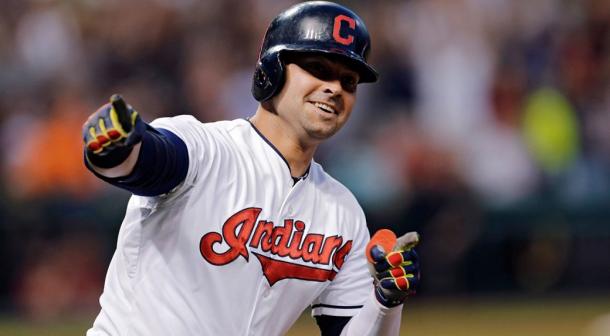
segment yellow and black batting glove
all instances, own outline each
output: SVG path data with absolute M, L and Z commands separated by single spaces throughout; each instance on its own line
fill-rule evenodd
M 402 304 L 406 298 L 415 294 L 420 278 L 420 271 L 418 257 L 414 249 L 415 245 L 419 242 L 419 235 L 413 231 L 398 238 L 396 245 L 393 251 L 387 252 L 379 245 L 374 246 L 371 250 L 371 254 L 373 261 L 376 297 L 380 303 L 388 307 L 393 307 Z
M 127 105 L 120 95 L 114 94 L 110 99 L 110 103 L 104 105 L 89 117 L 83 126 L 83 139 L 85 146 L 85 152 L 88 162 L 98 167 L 105 168 L 111 168 L 123 162 L 131 152 L 134 145 L 140 142 L 145 131 L 146 127 L 146 123 L 142 121 L 139 115 L 131 106 Z

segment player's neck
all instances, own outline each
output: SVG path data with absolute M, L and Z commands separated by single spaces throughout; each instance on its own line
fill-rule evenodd
M 311 163 L 313 156 L 318 145 L 317 143 L 308 143 L 301 140 L 285 123 L 281 118 L 259 106 L 259 108 L 254 116 L 249 120 L 267 140 L 271 142 L 286 160 L 289 165 L 292 177 L 300 177 L 306 173 Z

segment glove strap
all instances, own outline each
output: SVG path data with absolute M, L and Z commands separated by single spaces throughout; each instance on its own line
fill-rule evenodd
M 383 292 L 379 286 L 375 286 L 375 296 L 378 301 L 384 306 L 390 308 L 403 304 L 406 298 L 395 299 L 391 300 L 385 297 L 383 293 Z
M 95 154 L 85 149 L 85 153 L 88 163 L 100 168 L 107 169 L 115 167 L 123 163 L 132 152 L 133 146 L 129 146 L 127 147 L 117 147 L 102 155 Z

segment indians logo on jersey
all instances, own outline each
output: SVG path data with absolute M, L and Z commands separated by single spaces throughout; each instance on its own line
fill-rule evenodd
M 236 213 L 226 220 L 222 229 L 222 234 L 213 231 L 202 236 L 200 243 L 200 251 L 203 258 L 211 264 L 219 266 L 228 264 L 241 255 L 249 262 L 249 251 L 248 247 L 266 252 L 278 257 L 288 257 L 294 260 L 299 260 L 315 265 L 328 265 L 331 261 L 334 266 L 329 269 L 312 266 L 308 266 L 268 257 L 258 252 L 252 251 L 262 265 L 263 272 L 271 286 L 280 280 L 289 278 L 313 281 L 320 281 L 333 280 L 345 259 L 352 246 L 351 240 L 344 243 L 341 236 L 326 236 L 314 233 L 303 235 L 307 225 L 299 220 L 285 218 L 283 226 L 274 226 L 274 222 L 263 220 L 257 220 L 262 208 L 246 208 Z M 224 241 L 230 247 L 226 251 L 218 253 L 214 250 L 213 245 Z

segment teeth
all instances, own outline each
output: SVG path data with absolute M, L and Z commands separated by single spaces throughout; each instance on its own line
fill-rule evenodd
M 325 112 L 334 113 L 335 113 L 335 110 L 330 106 L 323 103 L 315 102 L 314 105 L 319 108 L 325 111 Z

